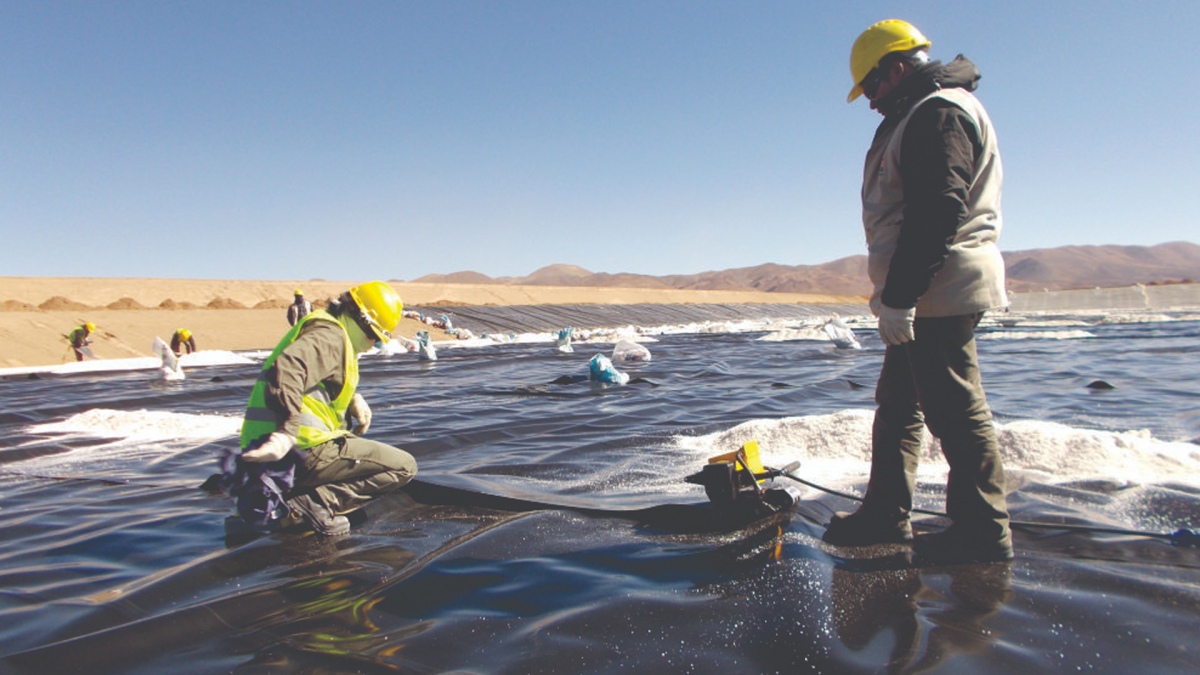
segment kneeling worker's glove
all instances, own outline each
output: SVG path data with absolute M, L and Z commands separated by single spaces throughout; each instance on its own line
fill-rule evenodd
M 372 412 L 365 400 L 360 394 L 355 393 L 347 408 L 347 415 L 357 420 L 357 424 L 352 430 L 357 435 L 361 435 L 366 433 L 370 425 L 372 417 Z
M 883 305 L 878 316 L 878 329 L 883 342 L 888 345 L 898 345 L 914 340 L 913 324 L 915 316 L 915 308 L 898 309 Z
M 244 451 L 240 456 L 246 461 L 259 463 L 279 461 L 296 445 L 296 438 L 284 432 L 275 431 L 271 433 L 265 441 L 256 448 Z

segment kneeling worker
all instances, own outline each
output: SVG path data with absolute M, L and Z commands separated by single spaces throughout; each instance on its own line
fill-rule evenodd
M 270 354 L 251 393 L 241 432 L 241 459 L 250 462 L 273 462 L 284 458 L 294 447 L 302 456 L 296 470 L 295 484 L 284 496 L 292 516 L 306 520 L 319 535 L 345 534 L 349 529 L 347 515 L 375 497 L 393 491 L 408 483 L 417 472 L 416 461 L 409 453 L 386 444 L 360 437 L 370 426 L 371 410 L 356 389 L 359 377 L 357 356 L 378 341 L 387 342 L 402 316 L 402 299 L 387 283 L 372 280 L 348 290 L 325 309 L 312 312 L 298 321 Z M 356 422 L 352 432 L 349 425 L 351 418 Z

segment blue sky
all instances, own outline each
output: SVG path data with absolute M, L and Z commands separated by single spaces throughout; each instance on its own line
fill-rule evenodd
M 1006 171 L 1002 248 L 1015 250 L 1072 245 L 1147 245 L 1199 238 L 1200 64 L 1200 2 L 1014 1 L 988 3 L 944 2 L 647 1 L 207 2 L 0 1 L 0 218 L 5 235 L 3 275 L 280 279 L 414 279 L 426 274 L 473 270 L 492 276 L 519 276 L 556 262 L 608 273 L 685 274 L 763 264 L 817 264 L 864 252 L 858 200 L 862 157 L 880 118 L 861 100 L 847 105 L 849 47 L 872 22 L 893 16 L 914 22 L 932 41 L 935 59 L 965 54 L 984 72 L 979 93 L 996 125 Z

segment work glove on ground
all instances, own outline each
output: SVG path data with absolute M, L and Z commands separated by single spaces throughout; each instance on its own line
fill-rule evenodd
M 366 433 L 370 425 L 372 417 L 372 412 L 362 395 L 355 393 L 347 408 L 347 415 L 357 421 L 357 425 L 351 430 L 357 435 L 362 435 Z
M 296 445 L 296 438 L 284 432 L 272 432 L 259 447 L 242 452 L 241 457 L 246 461 L 259 463 L 272 462 L 282 459 Z
M 884 343 L 890 346 L 898 345 L 914 340 L 913 324 L 915 316 L 915 308 L 898 309 L 883 305 L 880 310 L 878 317 L 878 327 L 879 333 Z

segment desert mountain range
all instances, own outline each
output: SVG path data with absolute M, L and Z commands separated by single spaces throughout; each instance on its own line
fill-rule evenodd
M 548 286 L 617 287 L 689 290 L 723 290 L 802 293 L 860 296 L 870 294 L 866 255 L 856 255 L 817 265 L 787 265 L 771 263 L 750 267 L 683 275 L 656 276 L 620 273 L 595 273 L 574 265 L 557 264 L 544 267 L 525 277 L 492 277 L 471 271 L 423 276 L 413 281 L 422 283 L 494 284 Z M 1186 283 L 1200 281 L 1200 245 L 1188 242 L 1171 242 L 1153 246 L 1072 246 L 1004 252 L 1009 290 L 1015 292 L 1119 287 L 1140 284 Z

